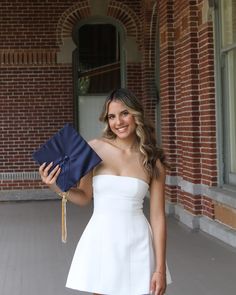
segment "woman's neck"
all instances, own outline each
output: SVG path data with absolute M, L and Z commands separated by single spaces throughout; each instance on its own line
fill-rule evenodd
M 126 139 L 121 139 L 117 137 L 114 140 L 114 144 L 120 149 L 124 151 L 128 151 L 127 152 L 136 150 L 137 146 L 137 140 L 136 136 L 132 136 L 134 137 L 124 138 Z

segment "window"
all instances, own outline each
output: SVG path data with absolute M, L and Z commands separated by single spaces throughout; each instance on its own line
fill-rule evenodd
M 223 122 L 224 126 L 223 130 L 224 144 L 223 162 L 224 160 L 224 182 L 232 185 L 236 185 L 236 0 L 226 0 L 222 1 L 219 1 L 220 15 L 220 34 L 221 38 L 220 43 L 220 56 L 222 68 L 221 74 L 222 76 L 222 92 L 223 114 Z
M 119 22 L 116 22 L 113 18 L 96 16 L 79 21 L 73 28 L 72 37 L 76 47 L 72 54 L 73 64 L 73 87 L 74 109 L 74 123 L 76 127 L 87 140 L 96 137 L 101 131 L 101 127 L 97 122 L 103 105 L 108 93 L 115 88 L 125 87 L 126 83 L 126 77 L 125 73 L 126 65 L 126 59 L 124 42 L 125 38 L 125 31 Z
M 119 87 L 121 83 L 120 64 L 120 35 L 115 26 L 111 24 L 85 24 L 79 28 L 77 37 L 78 41 L 79 61 L 78 84 L 79 90 L 79 94 L 83 95 L 90 94 L 96 94 L 107 93 L 113 89 Z

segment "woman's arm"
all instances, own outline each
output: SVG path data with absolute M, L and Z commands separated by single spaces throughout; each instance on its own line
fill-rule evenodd
M 165 168 L 158 159 L 157 166 L 159 170 L 159 178 L 151 180 L 150 191 L 150 221 L 153 234 L 154 244 L 156 263 L 156 268 L 152 280 L 152 285 L 151 287 L 152 291 L 155 291 L 155 294 L 160 295 L 164 294 L 166 287 L 166 229 L 165 206 Z
M 68 191 L 67 198 L 70 201 L 81 206 L 86 205 L 91 201 L 92 197 L 92 171 L 86 175 L 81 179 L 79 184 L 77 188 L 72 188 Z M 62 193 L 61 189 L 56 185 L 56 181 L 58 176 L 59 175 L 61 170 L 59 166 L 57 166 L 48 174 L 50 168 L 51 168 L 52 164 L 52 163 L 48 165 L 43 164 L 39 167 L 39 171 L 42 181 L 53 191 L 57 193 Z

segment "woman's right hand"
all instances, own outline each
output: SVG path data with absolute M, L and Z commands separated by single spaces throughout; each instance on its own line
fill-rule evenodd
M 57 178 L 61 171 L 61 169 L 59 165 L 55 166 L 55 167 L 49 174 L 49 171 L 53 164 L 53 162 L 49 163 L 51 164 L 46 165 L 46 163 L 43 163 L 39 168 L 39 173 L 43 182 L 44 183 L 50 187 L 56 187 L 56 182 Z

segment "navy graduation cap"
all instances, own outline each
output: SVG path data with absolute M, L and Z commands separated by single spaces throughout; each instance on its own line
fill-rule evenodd
M 57 165 L 61 166 L 61 171 L 57 179 L 57 184 L 60 189 L 64 192 L 68 191 L 72 187 L 85 175 L 90 171 L 97 165 L 102 161 L 100 157 L 97 154 L 83 138 L 71 125 L 67 123 L 67 124 L 54 135 L 36 151 L 32 154 L 35 161 L 41 165 L 45 162 L 48 164 L 53 162 L 53 165 L 50 171 Z

